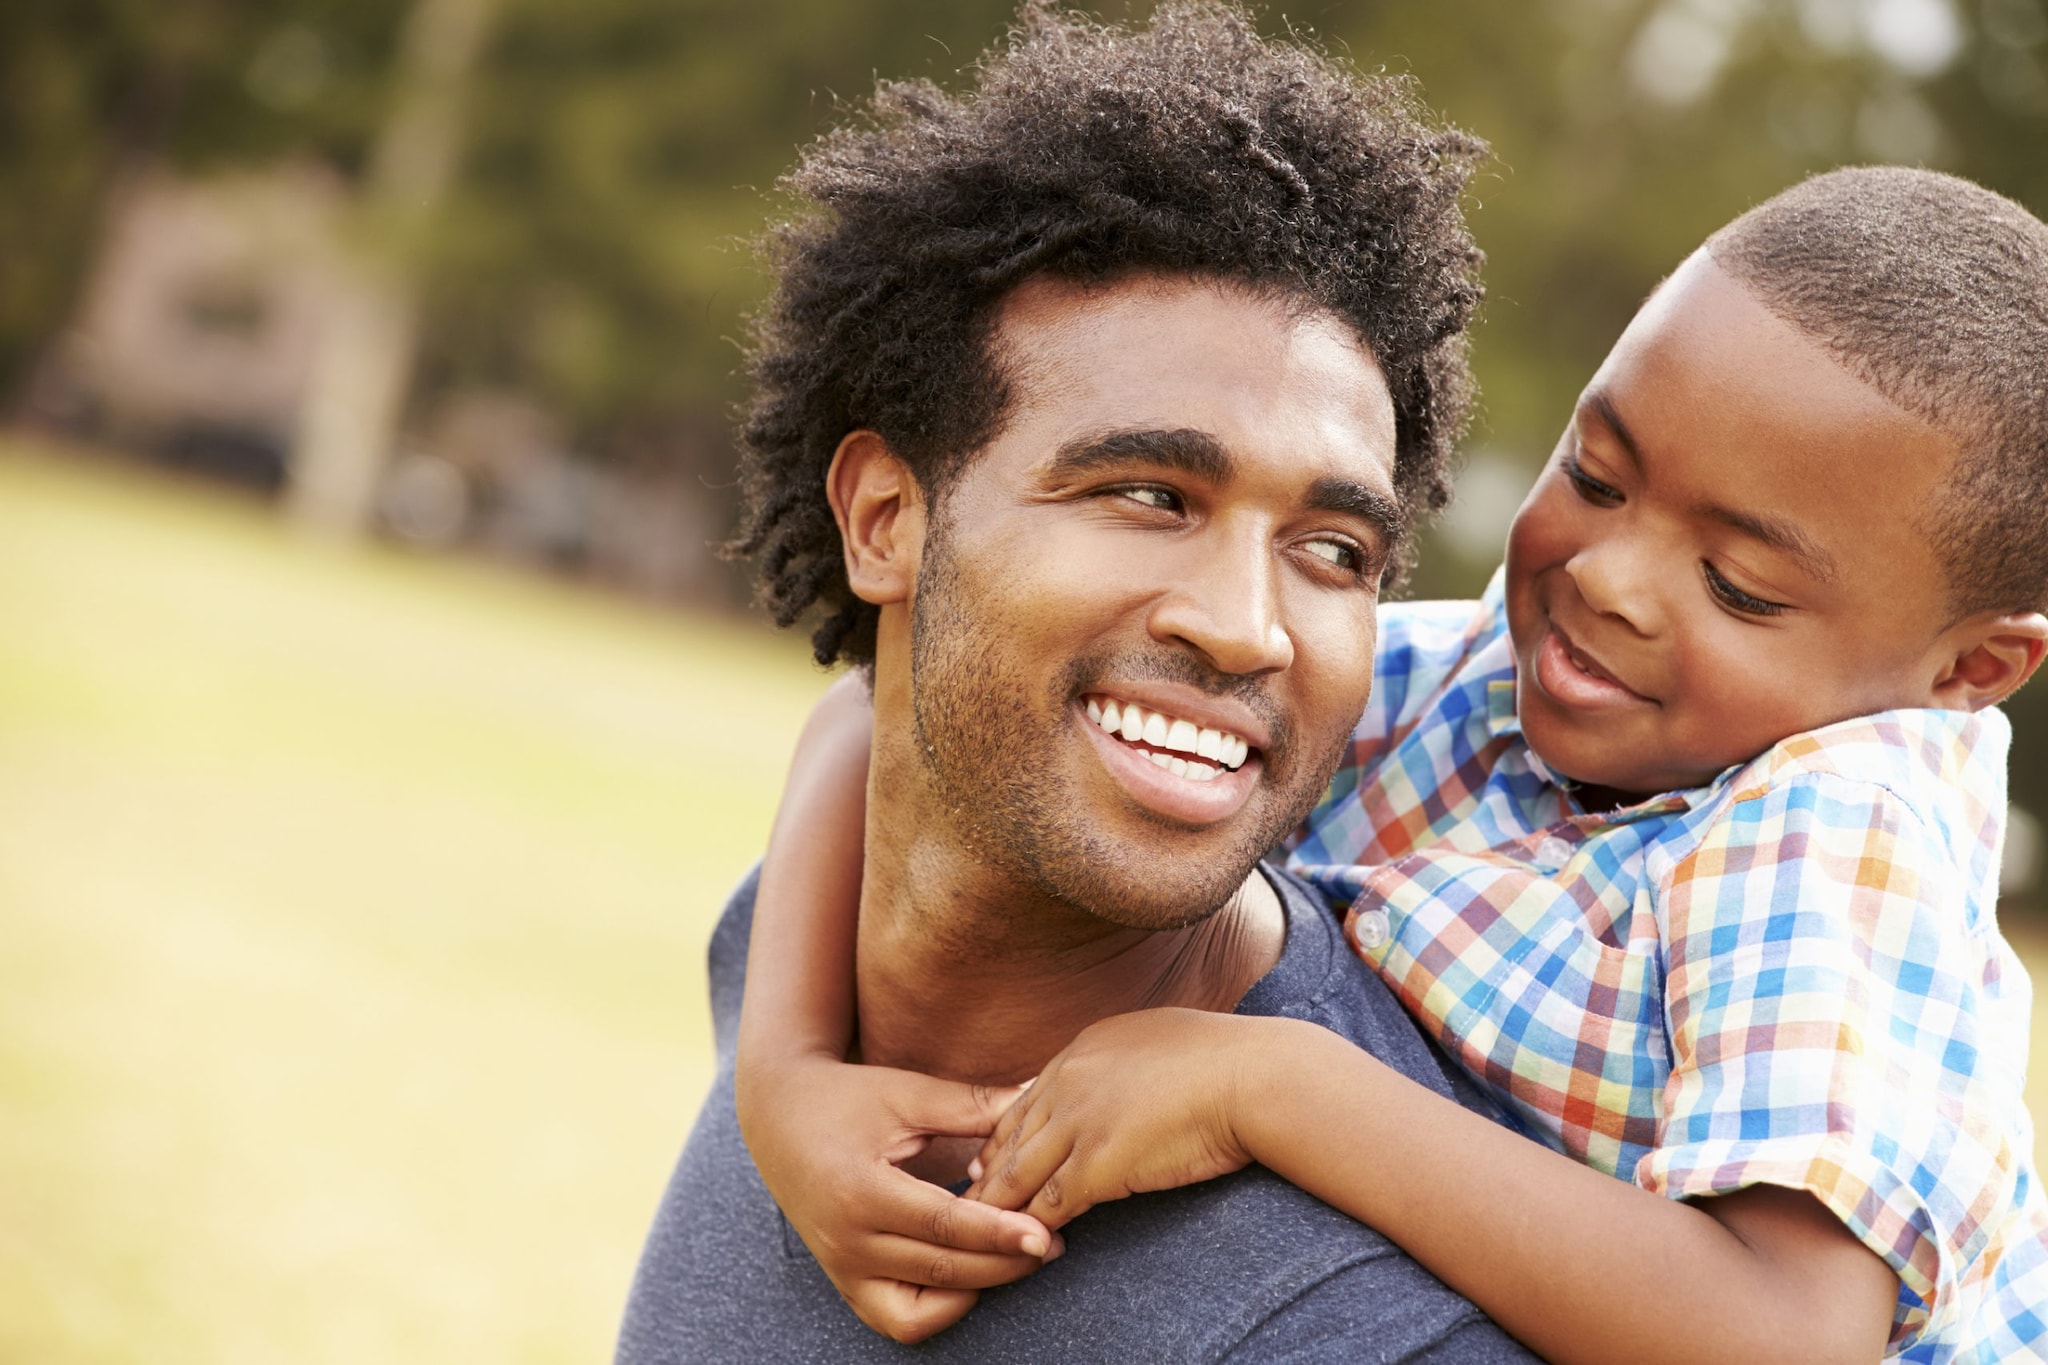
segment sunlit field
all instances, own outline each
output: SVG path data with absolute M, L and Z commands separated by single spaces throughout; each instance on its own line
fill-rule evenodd
M 645 1224 L 710 1073 L 702 951 L 721 900 L 759 848 L 797 725 L 824 681 L 797 646 L 756 627 L 680 617 L 492 569 L 385 553 L 318 552 L 294 542 L 263 507 L 123 469 L 0 445 L 0 1354 L 6 1362 L 583 1362 L 606 1359 Z
M 759 849 L 798 722 L 824 682 L 798 644 L 757 628 L 657 611 L 481 565 L 302 546 L 261 506 L 124 467 L 0 444 L 0 1362 L 264 1363 L 587 1362 L 606 1358 L 643 1229 L 710 1072 L 701 954 L 716 908 Z M 2048 939 L 2024 938 L 2031 960 L 2048 965 Z

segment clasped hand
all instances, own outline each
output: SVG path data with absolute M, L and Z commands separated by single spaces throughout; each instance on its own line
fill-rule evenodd
M 979 1087 L 809 1054 L 762 1069 L 743 1090 L 741 1110 L 747 1139 L 769 1189 L 828 1277 L 865 1324 L 898 1341 L 916 1342 L 955 1323 L 973 1307 L 980 1290 L 1027 1276 L 1064 1249 L 1056 1230 L 1095 1204 L 1208 1179 L 1241 1168 L 1251 1160 L 1235 1125 L 1261 1021 L 1188 1009 L 1152 1009 L 1108 1018 L 1082 1031 L 1025 1089 Z M 964 1198 L 909 1174 L 902 1166 L 942 1137 L 984 1137 Z

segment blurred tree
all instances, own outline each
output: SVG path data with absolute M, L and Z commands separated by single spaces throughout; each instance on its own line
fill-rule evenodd
M 874 0 L 765 4 L 714 0 L 655 5 L 638 0 L 508 0 L 499 35 L 474 93 L 471 151 L 432 249 L 427 366 L 429 383 L 520 387 L 536 392 L 568 417 L 580 440 L 617 457 L 683 463 L 709 486 L 729 483 L 728 409 L 739 394 L 737 338 L 766 285 L 745 245 L 771 210 L 774 182 L 803 144 L 871 89 L 877 72 L 949 80 L 1003 28 L 1015 9 L 1010 0 Z
M 290 463 L 291 506 L 299 523 L 318 533 L 351 538 L 368 531 L 384 469 L 396 437 L 417 354 L 416 240 L 431 228 L 459 152 L 463 97 L 496 0 L 416 0 L 406 22 L 395 71 L 389 111 L 376 137 L 361 189 L 362 208 L 381 239 L 359 245 L 352 284 L 325 329 Z

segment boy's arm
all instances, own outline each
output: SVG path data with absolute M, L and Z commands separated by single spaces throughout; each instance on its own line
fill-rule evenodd
M 834 682 L 816 705 L 800 736 L 762 864 L 751 935 L 738 1045 L 742 1116 L 750 1073 L 760 1064 L 806 1055 L 844 1058 L 851 1044 L 854 1018 L 854 958 L 861 876 L 872 713 L 860 676 L 850 672 Z
M 936 1135 L 984 1135 L 1017 1092 L 951 1083 L 905 1072 L 846 1064 L 854 1020 L 853 974 L 872 714 L 862 681 L 848 674 L 827 690 L 803 730 L 763 863 L 754 913 L 737 1051 L 736 1104 L 741 1129 L 769 1190 L 843 1296 L 867 1325 L 898 1340 L 915 1341 L 953 1323 L 973 1305 L 977 1289 L 1014 1280 L 1037 1268 L 1055 1240 L 1035 1219 L 968 1202 L 897 1168 Z
M 1048 1066 L 983 1149 L 987 1171 L 971 1193 L 1006 1207 L 1022 1207 L 1056 1227 L 1096 1202 L 1214 1176 L 1253 1160 L 1385 1234 L 1537 1352 L 1554 1362 L 1871 1362 L 1883 1355 L 1899 1286 L 1891 1269 L 1803 1191 L 1760 1186 L 1696 1203 L 1673 1202 L 1580 1165 L 1432 1092 L 1325 1029 L 1297 1020 L 1150 1009 L 1095 1024 Z

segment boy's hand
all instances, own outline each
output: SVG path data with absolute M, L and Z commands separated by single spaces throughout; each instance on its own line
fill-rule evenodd
M 1088 1027 L 1048 1065 L 999 1123 L 970 1170 L 977 1178 L 967 1195 L 1004 1208 L 1024 1210 L 1050 1228 L 1057 1228 L 1096 1204 L 1143 1192 L 1191 1184 L 1239 1169 L 1251 1161 L 1234 1124 L 1243 1079 L 1264 1041 L 1263 1021 L 1191 1009 L 1159 1008 L 1115 1016 Z
M 908 1173 L 899 1165 L 923 1153 L 935 1136 L 984 1137 L 1019 1092 L 943 1081 L 918 1074 L 809 1055 L 757 1067 L 742 1089 L 741 1115 L 745 1137 L 769 1190 L 834 1285 L 865 1324 L 900 1342 L 917 1342 L 956 1322 L 975 1304 L 980 1289 L 1021 1279 L 1057 1253 L 1060 1240 L 1034 1218 L 967 1201 Z

